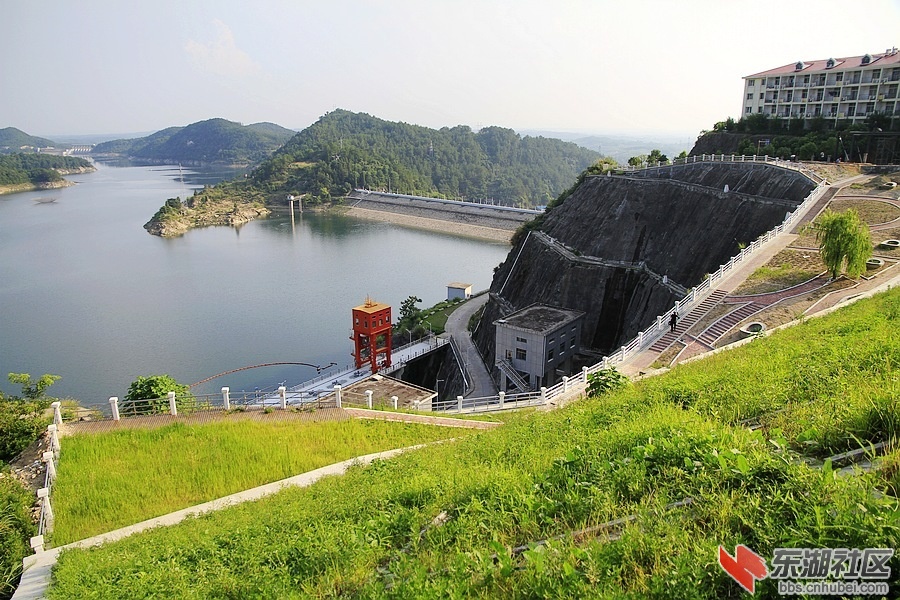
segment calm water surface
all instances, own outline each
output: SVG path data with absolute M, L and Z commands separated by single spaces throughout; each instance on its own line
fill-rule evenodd
M 97 173 L 69 177 L 79 185 L 65 189 L 0 196 L 0 387 L 10 394 L 20 391 L 4 379 L 7 372 L 54 373 L 63 377 L 51 390 L 54 396 L 74 396 L 86 404 L 105 403 L 109 396 L 124 396 L 130 382 L 140 375 L 168 373 L 184 383 L 192 383 L 224 371 L 267 362 L 350 363 L 350 309 L 368 296 L 396 307 L 409 295 L 419 295 L 425 307 L 445 298 L 448 281 L 471 282 L 475 290 L 488 288 L 495 267 L 506 257 L 508 245 L 348 218 L 333 214 L 304 213 L 292 226 L 289 216 L 251 222 L 241 228 L 213 227 L 191 231 L 176 240 L 147 235 L 142 226 L 167 198 L 181 196 L 224 177 L 222 172 L 184 172 L 183 183 L 178 167 L 115 167 L 99 164 Z M 293 366 L 256 369 L 215 379 L 199 391 L 212 392 L 227 384 L 235 390 L 298 383 L 315 375 L 315 369 Z M 50 197 L 57 201 L 43 204 L 36 199 Z

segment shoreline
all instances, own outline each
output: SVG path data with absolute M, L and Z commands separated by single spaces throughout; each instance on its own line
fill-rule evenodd
M 350 216 L 368 220 L 379 221 L 428 230 L 503 242 L 509 244 L 515 231 L 462 223 L 401 214 L 392 212 L 374 210 L 355 207 L 338 207 L 341 211 Z
M 0 185 L 0 195 L 4 195 L 25 192 L 59 189 L 76 185 L 75 183 L 67 180 L 63 180 L 60 182 L 53 182 L 49 184 L 39 184 L 27 183 L 11 185 Z

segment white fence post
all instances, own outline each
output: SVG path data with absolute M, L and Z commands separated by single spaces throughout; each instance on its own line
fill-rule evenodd
M 278 391 L 280 399 L 280 408 L 285 411 L 287 407 L 286 400 L 286 386 L 279 386 Z
M 391 396 L 391 400 L 394 411 L 398 409 L 398 402 L 399 400 L 397 396 Z
M 114 421 L 119 421 L 120 417 L 118 405 L 118 397 L 110 397 L 109 402 L 111 409 L 112 417 Z
M 498 393 L 499 403 L 499 408 L 501 411 L 504 407 L 505 397 L 505 392 L 501 391 Z
M 373 391 L 369 390 L 365 390 L 366 402 L 367 408 L 372 410 L 373 406 Z
M 458 394 L 457 399 L 458 410 L 460 413 L 463 409 L 463 396 Z
M 54 411 L 54 424 L 58 425 L 62 425 L 61 408 L 60 410 L 61 404 L 58 400 L 50 404 Z
M 588 367 L 583 365 L 582 370 L 582 382 L 586 384 L 587 384 L 588 380 Z
M 36 554 L 41 553 L 45 551 L 44 546 L 44 539 L 43 535 L 39 535 L 30 538 L 30 545 L 32 549 Z
M 41 500 L 44 513 L 45 525 L 44 531 L 47 532 L 52 531 L 52 526 L 54 517 L 49 497 L 50 489 L 45 487 L 37 490 L 37 497 Z
M 546 404 L 548 399 L 547 396 L 547 388 L 542 386 L 540 389 L 540 394 L 541 404 Z
M 175 399 L 176 399 L 176 392 L 168 392 L 167 396 L 168 396 L 170 414 L 173 416 L 177 416 L 177 408 Z
M 56 425 L 50 424 L 52 425 L 48 425 L 47 430 L 50 435 L 50 443 L 51 449 L 55 456 L 59 457 L 60 451 L 60 444 Z
M 223 397 L 223 402 L 224 408 L 227 412 L 231 410 L 230 399 L 230 388 L 226 386 L 221 388 L 221 392 Z
M 57 474 L 55 465 L 54 460 L 54 453 L 51 451 L 47 451 L 42 454 L 42 458 L 46 465 L 48 479 L 51 484 L 55 481 Z
M 342 408 L 342 396 L 341 392 L 342 388 L 339 384 L 334 385 L 336 408 Z
M 564 376 L 562 377 L 563 387 L 563 391 L 567 391 L 568 390 L 569 382 L 569 378 L 568 376 Z

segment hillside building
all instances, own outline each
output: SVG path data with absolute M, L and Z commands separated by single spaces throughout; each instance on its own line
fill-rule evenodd
M 543 386 L 552 386 L 560 380 L 561 376 L 571 371 L 573 358 L 580 348 L 582 327 L 585 312 L 561 309 L 536 303 L 494 322 L 496 329 L 496 344 L 495 348 L 496 364 L 500 373 L 500 391 L 510 390 L 510 384 L 520 391 L 531 391 Z
M 819 117 L 855 124 L 864 122 L 867 116 L 877 112 L 896 119 L 900 116 L 900 103 L 897 98 L 900 84 L 900 51 L 895 47 L 882 53 L 844 58 L 829 58 L 824 60 L 800 61 L 744 77 L 744 91 L 741 116 L 746 117 L 757 114 L 763 114 L 784 119 L 808 119 Z

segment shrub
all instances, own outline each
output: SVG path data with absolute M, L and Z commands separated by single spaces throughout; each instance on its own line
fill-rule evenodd
M 588 376 L 588 387 L 587 391 L 590 396 L 600 396 L 628 386 L 630 382 L 628 378 L 614 368 L 602 369 Z
M 178 383 L 174 378 L 166 374 L 161 375 L 140 376 L 130 385 L 121 410 L 129 413 L 142 414 L 154 414 L 167 412 L 169 408 L 167 397 L 169 392 L 175 392 L 178 406 L 192 405 L 194 398 L 188 385 Z
M 33 496 L 23 485 L 6 473 L 0 473 L 0 599 L 4 600 L 10 597 L 15 590 L 21 573 L 22 559 L 29 554 L 28 539 L 35 534 L 34 527 L 29 514 Z

